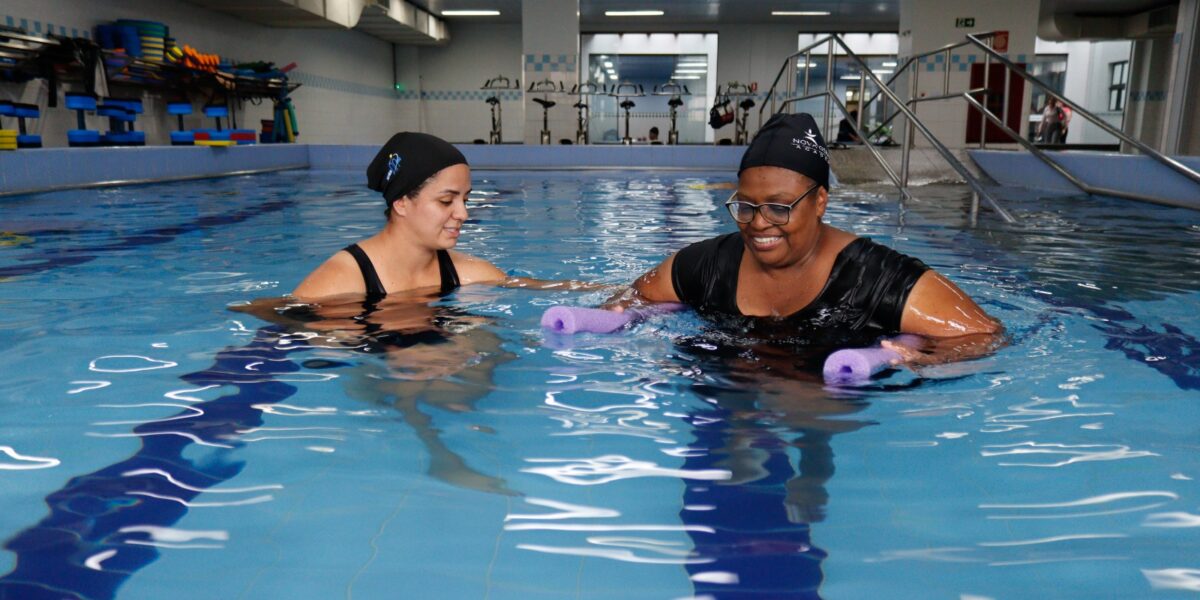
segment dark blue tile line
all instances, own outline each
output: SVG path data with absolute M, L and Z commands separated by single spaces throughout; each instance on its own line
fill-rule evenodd
M 237 392 L 188 406 L 203 412 L 188 411 L 177 415 L 192 418 L 144 423 L 132 430 L 141 437 L 142 447 L 130 458 L 86 475 L 74 477 L 62 488 L 45 497 L 51 514 L 5 542 L 4 547 L 18 556 L 15 568 L 0 579 L 0 599 L 45 600 L 114 598 L 122 584 L 138 570 L 155 561 L 160 553 L 153 546 L 137 544 L 152 539 L 143 531 L 121 531 L 130 526 L 170 527 L 187 514 L 187 503 L 205 490 L 231 479 L 240 472 L 245 464 L 235 458 L 239 431 L 262 425 L 262 411 L 254 406 L 279 402 L 295 394 L 296 387 L 275 380 L 273 376 L 300 370 L 286 355 L 307 348 L 299 343 L 281 349 L 277 343 L 283 327 L 273 326 L 260 329 L 251 344 L 219 352 L 212 367 L 181 377 L 191 386 L 236 386 Z M 206 443 L 223 445 L 198 458 L 185 458 L 184 453 L 195 455 L 198 442 L 182 435 L 159 435 L 167 432 L 186 434 Z M 106 554 L 99 570 L 87 567 L 86 560 Z M 163 471 L 187 487 L 177 486 L 161 475 L 146 470 Z
M 87 247 L 45 250 L 32 252 L 16 259 L 23 263 L 28 263 L 0 267 L 0 278 L 21 276 L 89 262 L 109 252 L 170 242 L 181 235 L 197 231 L 239 223 L 255 217 L 285 209 L 296 204 L 291 197 L 267 201 L 252 207 L 231 213 L 201 217 L 192 222 L 173 226 L 148 229 L 122 237 L 115 242 Z
M 1042 299 L 1053 306 L 1083 310 L 1107 321 L 1091 325 L 1105 336 L 1105 348 L 1119 351 L 1128 358 L 1155 370 L 1171 379 L 1182 390 L 1200 390 L 1200 341 L 1167 322 L 1161 322 L 1162 331 L 1153 329 L 1126 310 L 1112 307 L 1103 300 L 1073 295 L 1067 288 Z M 955 247 L 964 251 L 972 258 L 988 264 L 1004 263 L 1001 256 L 988 250 L 971 232 L 963 231 L 954 237 Z M 1021 283 L 1037 284 L 1022 265 L 1003 264 Z M 1146 360 L 1155 356 L 1157 360 Z
M 757 448 L 766 451 L 768 458 L 760 465 L 767 475 L 753 482 L 734 484 L 688 482 L 684 496 L 684 505 L 705 505 L 716 507 L 710 511 L 682 510 L 679 515 L 683 524 L 711 526 L 714 533 L 689 531 L 696 555 L 713 561 L 687 565 L 690 575 L 714 571 L 737 574 L 737 583 L 729 584 L 701 580 L 694 583 L 694 596 L 727 599 L 751 598 L 755 599 L 780 598 L 819 600 L 819 588 L 823 581 L 821 565 L 827 554 L 812 544 L 810 524 L 789 522 L 786 506 L 788 481 L 797 476 L 782 441 L 763 430 L 764 438 L 756 443 Z M 688 446 L 703 450 L 692 454 L 685 460 L 683 468 L 689 471 L 728 468 L 728 448 L 738 443 L 733 437 L 730 410 L 718 409 L 691 413 L 695 441 Z

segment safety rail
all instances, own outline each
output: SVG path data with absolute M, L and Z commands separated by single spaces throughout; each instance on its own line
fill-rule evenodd
M 909 155 L 913 141 L 912 128 L 918 130 L 945 161 L 972 189 L 970 217 L 972 223 L 977 221 L 980 197 L 1006 222 L 1014 224 L 1015 220 L 1000 204 L 985 187 L 917 117 L 910 106 L 911 102 L 902 101 L 888 86 L 895 80 L 899 70 L 885 84 L 867 65 L 837 34 L 831 34 L 786 57 L 759 110 L 759 127 L 763 126 L 763 112 L 769 104 L 772 114 L 785 110 L 792 104 L 818 98 L 825 98 L 824 123 L 823 131 L 828 135 L 831 129 L 832 106 L 836 106 L 850 125 L 856 136 L 869 142 L 869 137 L 862 134 L 862 121 L 865 105 L 860 106 L 856 118 L 851 121 L 849 111 L 833 91 L 835 44 L 860 68 L 860 91 L 865 89 L 868 79 L 876 86 L 877 91 L 872 100 L 881 95 L 894 104 L 899 112 L 908 118 L 909 135 L 905 136 L 902 154 L 901 174 L 897 174 L 876 148 L 870 143 L 863 144 L 883 169 L 904 198 L 911 198 L 908 188 Z M 813 50 L 825 45 L 826 65 L 824 91 L 810 93 L 810 76 Z M 795 66 L 798 57 L 803 57 L 804 65 L 803 94 L 796 95 L 796 75 L 793 71 L 786 84 L 786 97 L 781 102 L 777 91 L 781 78 Z M 905 62 L 904 69 L 912 65 L 916 56 Z M 953 48 L 948 47 L 938 51 L 946 51 Z M 948 88 L 949 74 L 946 78 Z

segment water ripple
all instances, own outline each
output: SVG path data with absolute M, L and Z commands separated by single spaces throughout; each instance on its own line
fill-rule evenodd
M 634 460 L 621 455 L 608 455 L 590 459 L 565 459 L 551 458 L 533 459 L 527 458 L 525 462 L 538 463 L 561 463 L 557 466 L 528 468 L 521 471 L 547 476 L 561 483 L 576 485 L 597 485 L 619 480 L 644 477 L 662 477 L 714 481 L 729 480 L 732 476 L 731 471 L 720 469 L 692 470 L 663 468 L 651 462 Z
M 1061 455 L 1068 455 L 1070 458 L 1047 463 L 1032 463 L 1000 462 L 999 466 L 1056 467 L 1060 467 L 1081 462 L 1118 460 L 1132 458 L 1137 458 L 1160 455 L 1147 451 L 1135 451 L 1124 445 L 1095 445 L 1089 444 L 1077 445 L 1050 443 L 1023 442 L 1014 444 L 985 446 L 980 455 L 986 457 L 1042 454 Z
M 17 453 L 13 447 L 0 445 L 0 452 L 19 462 L 17 464 L 0 462 L 0 470 L 31 470 L 57 467 L 61 462 L 59 459 L 44 457 L 27 456 Z

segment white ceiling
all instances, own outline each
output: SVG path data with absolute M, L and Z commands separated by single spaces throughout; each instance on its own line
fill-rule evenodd
M 581 32 L 641 31 L 712 31 L 719 23 L 756 23 L 793 24 L 798 31 L 829 31 L 846 32 L 897 31 L 899 21 L 899 0 L 579 0 Z M 1178 0 L 1042 0 L 1044 12 L 1075 14 L 1083 16 L 1124 16 L 1166 5 L 1177 4 Z M 500 17 L 448 17 L 449 24 L 464 19 L 485 20 L 489 22 L 521 23 L 521 0 L 408 0 L 440 16 L 441 10 L 468 9 L 499 9 Z M 659 17 L 605 17 L 606 10 L 662 10 L 665 14 Z M 832 15 L 824 17 L 771 16 L 773 10 L 829 11 Z

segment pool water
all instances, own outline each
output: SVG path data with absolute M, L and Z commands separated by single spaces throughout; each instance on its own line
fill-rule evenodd
M 1007 226 L 986 215 L 971 229 L 961 188 L 925 188 L 903 208 L 885 189 L 838 188 L 826 220 L 920 258 L 952 279 L 1007 325 L 1010 344 L 985 359 L 912 371 L 902 368 L 859 388 L 826 388 L 791 348 L 740 338 L 686 312 L 657 316 L 615 335 L 546 336 L 537 321 L 548 305 L 598 305 L 610 292 L 467 287 L 447 296 L 380 312 L 391 335 L 362 335 L 353 321 L 304 323 L 302 306 L 270 322 L 229 306 L 284 294 L 325 257 L 380 228 L 382 203 L 353 172 L 296 171 L 268 175 L 6 198 L 0 244 L 0 415 L 0 598 L 1043 598 L 1183 598 L 1200 591 L 1200 293 L 1200 213 L 1080 197 L 1048 201 L 1011 194 L 1007 206 L 1021 221 Z M 734 229 L 721 206 L 734 175 L 636 172 L 475 172 L 471 217 L 459 247 L 517 275 L 625 284 L 688 243 Z

